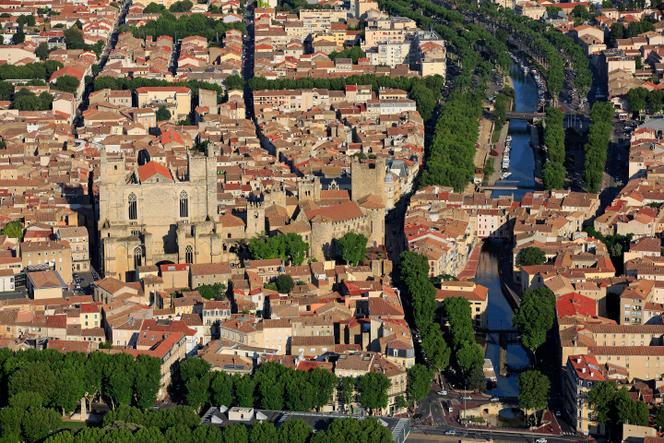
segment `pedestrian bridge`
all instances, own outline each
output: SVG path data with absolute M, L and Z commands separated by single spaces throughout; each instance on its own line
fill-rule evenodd
M 506 119 L 517 119 L 526 120 L 532 122 L 536 120 L 540 120 L 544 118 L 546 114 L 543 112 L 522 112 L 510 111 L 506 113 Z

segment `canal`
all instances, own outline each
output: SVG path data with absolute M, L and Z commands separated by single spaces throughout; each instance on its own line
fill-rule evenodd
M 488 288 L 487 324 L 488 330 L 508 330 L 513 329 L 512 325 L 513 311 L 503 292 L 500 279 L 499 266 L 507 258 L 505 254 L 505 244 L 501 242 L 486 241 L 482 248 L 475 281 Z M 489 392 L 500 397 L 518 397 L 518 373 L 506 377 L 500 376 L 500 355 L 499 334 L 494 334 L 487 335 L 485 357 L 492 361 L 497 377 L 497 386 Z M 529 363 L 528 355 L 523 347 L 518 343 L 509 343 L 506 348 L 506 364 L 513 368 L 522 368 Z
M 535 155 L 530 143 L 531 137 L 529 123 L 524 120 L 514 119 L 509 121 L 509 129 L 508 134 L 512 137 L 509 172 L 512 174 L 504 180 L 499 181 L 497 185 L 515 185 L 525 188 L 535 188 Z M 538 87 L 532 76 L 521 71 L 518 65 L 514 65 L 510 72 L 514 94 L 514 103 L 513 110 L 517 112 L 533 112 L 538 110 Z M 493 192 L 492 196 L 513 195 L 518 200 L 528 189 L 515 191 L 501 190 Z
M 483 246 L 475 281 L 487 287 L 489 292 L 487 310 L 488 330 L 513 329 L 512 325 L 513 311 L 503 292 L 500 276 L 499 266 L 510 259 L 504 243 L 487 241 Z M 510 120 L 508 134 L 512 137 L 512 146 L 510 156 L 510 168 L 511 176 L 500 183 L 510 184 L 525 188 L 534 188 L 536 162 L 535 155 L 530 143 L 531 137 L 529 123 L 524 120 Z M 518 112 L 531 112 L 538 110 L 538 87 L 532 76 L 523 73 L 516 64 L 510 72 L 515 96 L 514 110 Z M 500 347 L 498 334 L 488 334 L 486 342 L 486 350 L 485 357 L 491 360 L 496 371 L 497 385 L 490 393 L 502 397 L 518 397 L 518 373 L 506 377 L 500 376 Z M 518 343 L 513 343 L 506 346 L 506 364 L 513 368 L 520 368 L 528 365 L 529 359 L 525 349 Z M 515 191 L 494 191 L 492 196 L 513 195 L 515 199 L 520 199 L 528 189 Z

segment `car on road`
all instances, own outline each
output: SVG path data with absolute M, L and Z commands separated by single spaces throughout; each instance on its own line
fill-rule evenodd
M 440 390 L 442 391 L 438 391 L 437 394 L 441 396 L 445 396 L 449 393 L 445 390 Z
M 561 415 L 561 411 L 557 410 L 555 412 L 555 416 L 558 417 L 562 416 Z
M 462 400 L 472 400 L 472 397 L 466 395 L 466 396 L 461 397 Z
M 451 429 L 447 431 L 446 430 L 445 435 L 452 436 L 456 435 L 456 431 Z
M 497 397 L 492 397 L 490 400 L 490 402 L 498 402 L 501 400 Z
M 536 440 L 535 439 L 535 443 L 547 443 L 547 439 L 542 437 L 543 438 L 540 438 Z

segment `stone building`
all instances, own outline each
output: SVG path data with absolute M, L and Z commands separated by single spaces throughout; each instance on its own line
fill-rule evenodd
M 129 171 L 125 168 L 125 159 L 121 156 L 113 156 L 103 153 L 101 163 L 101 179 L 99 187 L 99 225 L 102 249 L 102 265 L 105 276 L 118 278 L 122 280 L 133 279 L 139 266 L 167 263 L 217 263 L 223 261 L 228 247 L 224 242 L 223 226 L 217 214 L 217 179 L 214 161 L 205 156 L 188 154 L 188 167 L 184 175 L 177 175 L 170 168 L 154 161 L 149 161 Z

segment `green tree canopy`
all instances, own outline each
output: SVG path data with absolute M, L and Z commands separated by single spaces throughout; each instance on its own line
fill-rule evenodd
M 222 283 L 215 283 L 213 284 L 206 284 L 198 286 L 196 289 L 203 298 L 210 300 L 226 300 L 226 286 Z
M 166 107 L 162 105 L 163 106 L 159 106 L 156 112 L 156 117 L 157 121 L 167 121 L 171 119 L 171 113 Z
M 8 223 L 2 228 L 2 233 L 10 238 L 15 238 L 21 241 L 23 237 L 23 226 L 22 221 L 16 220 Z
M 294 285 L 294 282 L 291 276 L 287 274 L 279 274 L 275 280 L 275 284 L 278 292 L 284 294 L 289 294 Z
M 79 84 L 79 80 L 72 76 L 66 75 L 60 77 L 56 79 L 56 81 L 52 83 L 52 87 L 57 90 L 71 93 L 76 95 Z
M 528 415 L 531 411 L 536 412 L 545 409 L 547 405 L 550 383 L 548 378 L 543 374 L 536 370 L 530 370 L 520 374 L 519 379 L 519 405 Z
M 190 11 L 193 6 L 193 3 L 189 0 L 180 0 L 182 1 L 177 1 L 172 4 L 169 7 L 169 11 L 174 12 L 185 12 Z
M 341 257 L 345 263 L 356 267 L 360 262 L 362 262 L 366 254 L 367 237 L 362 234 L 358 234 L 351 232 L 344 234 L 340 239 L 335 239 L 335 243 Z
M 417 364 L 408 369 L 407 378 L 408 382 L 407 387 L 407 395 L 410 402 L 413 403 L 423 400 L 428 394 L 431 388 L 433 377 L 432 371 L 427 367 L 421 364 Z
M 542 265 L 542 264 L 546 263 L 546 258 L 545 254 L 543 250 L 537 247 L 527 247 L 520 250 L 517 256 L 517 265 L 522 266 Z
M 541 345 L 545 343 L 547 332 L 553 327 L 555 312 L 555 296 L 551 290 L 545 287 L 529 289 L 523 294 L 521 303 L 513 318 L 513 324 L 519 331 L 521 335 L 521 341 L 523 345 L 534 353 Z
M 388 401 L 388 390 L 390 386 L 390 381 L 384 374 L 380 373 L 371 372 L 359 377 L 358 382 L 359 401 L 361 406 L 373 413 L 373 410 L 387 407 Z
M 290 261 L 295 265 L 301 265 L 309 250 L 309 246 L 299 235 L 292 233 L 284 235 L 278 235 L 270 237 L 265 236 L 252 238 L 249 242 L 249 250 L 250 254 L 253 259 L 268 259 L 279 258 L 285 261 Z
M 152 2 L 146 6 L 142 12 L 146 14 L 161 13 L 164 9 L 165 11 L 165 7 L 166 6 Z
M 47 59 L 50 51 L 49 52 L 48 44 L 44 42 L 41 42 L 37 47 L 35 51 L 36 56 L 40 58 L 43 61 Z

